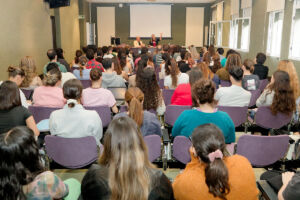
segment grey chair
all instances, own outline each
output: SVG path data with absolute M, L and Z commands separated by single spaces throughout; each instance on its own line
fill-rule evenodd
M 151 163 L 161 156 L 161 137 L 157 135 L 149 135 L 144 137 L 144 140 L 147 146 L 148 150 L 148 158 Z
M 218 110 L 225 112 L 229 115 L 233 122 L 236 128 L 240 126 L 247 121 L 248 111 L 248 107 L 236 107 L 222 106 L 218 106 Z
M 110 107 L 106 106 L 95 106 L 91 107 L 85 106 L 87 107 L 83 107 L 87 110 L 92 110 L 96 111 L 101 119 L 102 123 L 103 128 L 108 127 L 109 123 L 111 122 L 112 118 Z
M 262 79 L 264 80 L 260 80 L 260 84 L 259 88 L 262 93 L 263 91 L 269 83 L 268 79 Z
M 32 115 L 35 120 L 36 123 L 38 123 L 43 120 L 45 119 L 49 119 L 52 112 L 56 110 L 63 109 L 61 108 L 44 107 L 34 106 L 29 106 L 28 109 Z
M 184 110 L 188 110 L 192 108 L 192 106 L 185 106 L 173 105 L 170 105 L 166 106 L 166 111 L 164 115 L 165 122 L 167 125 L 172 126 L 176 123 L 175 122 L 179 116 Z
M 261 90 L 259 89 L 250 91 L 251 93 L 251 97 L 250 102 L 248 107 L 252 107 L 256 105 L 256 102 L 259 97 L 261 94 Z
M 190 139 L 184 136 L 176 136 L 173 142 L 173 154 L 172 154 L 175 159 L 184 164 L 187 164 L 191 159 L 189 149 L 192 145 Z
M 163 89 L 163 93 L 162 91 L 164 102 L 166 106 L 171 104 L 171 99 L 175 90 L 173 89 Z

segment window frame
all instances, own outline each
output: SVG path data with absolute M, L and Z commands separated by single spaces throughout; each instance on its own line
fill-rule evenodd
M 296 12 L 299 8 L 300 11 L 300 0 L 294 0 L 293 10 L 292 17 L 291 29 L 290 38 L 289 50 L 289 54 L 288 58 L 294 60 L 300 60 L 300 55 L 299 53 L 299 57 L 297 56 L 292 55 L 293 43 L 295 27 L 295 22 Z M 300 25 L 299 28 L 300 30 Z M 297 5 L 298 3 L 298 7 Z

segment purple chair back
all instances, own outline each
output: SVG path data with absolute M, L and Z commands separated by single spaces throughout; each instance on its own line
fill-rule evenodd
M 255 105 L 256 105 L 256 101 L 259 97 L 261 93 L 261 90 L 259 89 L 250 91 L 251 93 L 251 97 L 249 105 L 249 107 L 251 107 Z
M 252 166 L 259 167 L 264 167 L 273 164 L 277 161 L 281 159 L 286 155 L 289 145 L 289 136 L 285 135 L 275 136 L 266 136 L 248 135 L 244 135 L 239 138 L 239 139 L 237 143 L 237 154 L 244 156 L 249 160 L 252 165 Z
M 160 89 L 164 89 L 164 79 L 159 79 L 159 85 Z
M 218 110 L 225 112 L 229 115 L 233 122 L 235 126 L 235 127 L 239 127 L 241 125 L 245 122 L 247 121 L 248 107 L 232 107 L 222 106 L 218 106 Z
M 279 112 L 275 115 L 273 115 L 270 109 L 270 107 L 259 107 L 255 115 L 254 122 L 255 120 L 255 124 L 263 128 L 270 129 L 278 129 L 290 123 L 292 117 L 292 113 L 289 115 L 284 114 Z
M 160 66 L 159 65 L 155 65 L 155 71 L 157 80 L 159 80 L 159 74 L 161 71 Z
M 184 110 L 188 110 L 192 108 L 192 106 L 185 106 L 173 105 L 170 105 L 166 106 L 166 111 L 164 117 L 166 125 L 167 124 L 171 126 L 173 126 L 175 122 L 179 116 Z
M 91 86 L 91 81 L 89 80 L 80 80 L 83 86 L 83 89 L 85 89 Z
M 263 91 L 269 83 L 268 79 L 262 79 L 264 80 L 260 80 L 260 83 L 259 88 L 262 93 Z
M 173 94 L 175 90 L 173 89 L 163 89 L 163 96 L 164 102 L 166 106 L 171 104 L 171 99 Z
M 173 157 L 180 162 L 184 164 L 187 164 L 191 159 L 189 149 L 192 145 L 191 141 L 186 137 L 184 136 L 176 136 L 173 143 Z
M 111 111 L 109 107 L 107 106 L 94 106 L 96 107 L 92 106 L 94 107 L 83 107 L 87 110 L 92 110 L 96 111 L 101 119 L 102 123 L 102 125 L 104 128 L 108 126 L 111 121 L 112 116 L 111 115 Z
M 224 87 L 229 87 L 233 84 L 229 81 L 220 80 L 221 86 Z
M 36 123 L 38 123 L 43 120 L 45 119 L 49 119 L 52 112 L 56 110 L 62 109 L 63 108 L 59 108 L 43 107 L 33 106 L 29 106 L 28 108 L 30 112 L 33 116 L 35 120 Z
M 161 137 L 157 135 L 149 135 L 144 137 L 144 140 L 147 146 L 148 150 L 148 158 L 150 162 L 152 162 L 161 156 Z
M 21 89 L 25 96 L 27 100 L 30 100 L 32 96 L 34 90 L 33 89 L 29 89 L 23 88 Z
M 127 106 L 125 105 L 121 105 L 119 110 L 120 114 L 122 112 L 127 112 L 128 110 Z
M 97 146 L 95 138 L 91 136 L 80 138 L 64 138 L 56 136 L 47 135 L 45 138 L 45 143 L 46 151 L 47 155 L 57 163 L 62 166 L 69 168 L 81 168 L 90 164 L 97 160 L 98 157 Z

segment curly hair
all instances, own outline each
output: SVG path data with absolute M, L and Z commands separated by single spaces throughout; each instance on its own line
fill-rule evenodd
M 2 158 L 6 158 L 1 160 L 0 165 L 1 174 L 0 179 L 0 199 L 13 200 L 17 199 L 20 200 L 27 200 L 23 190 L 23 186 L 28 184 L 33 181 L 36 176 L 40 173 L 44 171 L 40 161 L 39 152 L 38 146 L 35 140 L 33 131 L 25 126 L 20 126 L 14 128 L 8 132 L 0 135 L 0 154 Z
M 35 60 L 30 56 L 26 56 L 22 58 L 20 62 L 20 67 L 25 73 L 25 77 L 21 85 L 21 87 L 29 87 L 32 81 L 37 75 L 36 71 L 36 67 Z
M 226 62 L 225 68 L 228 72 L 233 66 L 238 66 L 242 67 L 242 63 L 241 58 L 239 54 L 235 52 L 235 53 L 229 55 Z
M 157 81 L 155 72 L 152 68 L 148 67 L 143 70 L 144 71 L 140 74 L 140 78 L 138 79 L 136 84 L 138 88 L 142 89 L 141 90 L 144 94 L 144 100 L 143 107 L 145 110 L 149 110 L 152 109 L 156 110 L 159 105 L 161 94 L 161 92 Z
M 290 78 L 287 72 L 283 71 L 277 71 L 273 74 L 274 82 L 274 83 L 267 87 L 270 91 L 274 91 L 274 96 L 273 101 L 271 106 L 271 110 L 272 114 L 276 115 L 278 111 L 279 112 L 289 115 L 290 114 L 294 111 L 296 110 L 296 106 L 294 94 L 292 89 L 290 85 Z
M 214 96 L 216 89 L 215 83 L 211 80 L 207 79 L 201 79 L 195 83 L 192 87 L 192 96 L 193 106 L 199 106 L 199 104 L 203 104 L 207 103 L 211 104 L 215 104 L 214 97 Z

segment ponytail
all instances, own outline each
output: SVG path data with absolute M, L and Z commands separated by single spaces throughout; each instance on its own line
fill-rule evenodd
M 136 87 L 132 87 L 128 89 L 125 94 L 125 101 L 128 103 L 129 107 L 129 117 L 131 117 L 136 123 L 140 128 L 143 123 L 143 116 L 144 118 L 143 107 L 144 95 L 142 91 L 138 88 Z
M 226 196 L 230 191 L 228 180 L 229 180 L 228 170 L 224 162 L 223 154 L 226 146 L 224 137 L 220 129 L 216 125 L 212 124 L 205 124 L 198 127 L 193 131 L 192 136 L 192 143 L 198 156 L 205 165 L 205 181 L 210 193 L 215 197 L 225 200 L 227 200 Z

